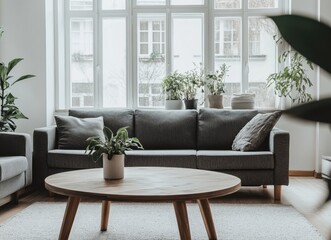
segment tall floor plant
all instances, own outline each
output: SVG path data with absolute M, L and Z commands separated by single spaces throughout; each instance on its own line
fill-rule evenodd
M 26 79 L 34 77 L 34 75 L 24 75 L 15 79 L 11 74 L 11 72 L 17 64 L 23 60 L 22 58 L 17 58 L 12 60 L 7 64 L 0 62 L 0 114 L 1 112 L 0 119 L 0 131 L 5 132 L 11 131 L 15 131 L 16 127 L 17 127 L 14 121 L 16 119 L 28 119 L 20 110 L 15 104 L 16 97 L 10 92 L 10 88 L 15 84 Z M 0 40 L 4 30 L 0 27 Z

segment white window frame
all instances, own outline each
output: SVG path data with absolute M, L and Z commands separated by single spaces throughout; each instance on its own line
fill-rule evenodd
M 269 8 L 257 9 L 248 9 L 248 0 L 241 0 L 241 9 L 215 9 L 214 6 L 215 1 L 214 0 L 210 10 L 211 12 L 209 22 L 210 27 L 211 31 L 209 36 L 211 48 L 210 60 L 210 70 L 213 71 L 215 70 L 214 61 L 215 52 L 214 35 L 214 30 L 215 28 L 213 19 L 217 17 L 240 17 L 242 26 L 241 27 L 241 56 L 242 72 L 241 91 L 244 92 L 248 90 L 249 84 L 248 78 L 249 74 L 249 39 L 248 32 L 249 34 L 248 25 L 248 21 L 249 17 L 267 16 L 282 14 L 284 14 L 286 8 L 284 0 L 278 0 L 278 8 L 276 9 Z M 276 68 L 277 70 L 277 63 Z
M 235 17 L 237 16 L 242 18 L 242 44 L 241 48 L 242 66 L 242 79 L 241 84 L 243 93 L 248 87 L 248 62 L 249 58 L 248 25 L 248 18 L 252 16 L 271 15 L 284 14 L 289 8 L 287 1 L 283 0 L 278 0 L 278 9 L 248 9 L 248 0 L 242 0 L 241 5 L 242 9 L 214 9 L 214 0 L 204 0 L 204 5 L 193 5 L 189 6 L 175 5 L 170 5 L 170 0 L 166 0 L 166 5 L 160 5 L 151 6 L 143 5 L 137 5 L 136 0 L 126 0 L 126 10 L 101 10 L 101 6 L 102 0 L 93 0 L 93 11 L 81 10 L 83 11 L 69 11 L 69 0 L 56 0 L 54 6 L 56 11 L 55 18 L 56 23 L 55 38 L 56 50 L 55 54 L 56 60 L 56 78 L 58 79 L 56 83 L 56 109 L 67 109 L 71 108 L 70 58 L 70 52 L 68 48 L 70 45 L 69 39 L 70 33 L 70 17 L 90 17 L 94 19 L 93 29 L 94 33 L 94 55 L 93 59 L 94 63 L 94 108 L 100 108 L 103 106 L 102 61 L 102 19 L 108 17 L 124 17 L 126 20 L 126 25 L 127 29 L 126 34 L 126 82 L 127 108 L 138 108 L 138 102 L 137 60 L 137 14 L 152 13 L 162 13 L 166 15 L 166 21 L 165 30 L 166 42 L 165 46 L 166 54 L 166 73 L 169 74 L 172 70 L 172 31 L 171 26 L 172 14 L 181 13 L 201 13 L 204 15 L 203 26 L 203 63 L 206 71 L 214 71 L 214 60 L 215 52 L 214 17 Z

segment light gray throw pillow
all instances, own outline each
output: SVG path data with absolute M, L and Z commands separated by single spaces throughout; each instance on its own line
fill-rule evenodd
M 70 116 L 55 116 L 57 126 L 58 142 L 58 149 L 86 149 L 88 142 L 85 140 L 89 137 L 94 136 L 100 136 L 100 138 L 104 140 L 104 136 L 103 131 L 104 126 L 103 117 L 91 118 L 78 118 Z
M 236 136 L 233 142 L 232 146 L 232 150 L 248 151 L 257 150 L 263 142 L 270 132 L 280 117 L 282 112 L 278 111 L 277 112 L 262 114 L 258 114 L 249 121 L 239 132 Z

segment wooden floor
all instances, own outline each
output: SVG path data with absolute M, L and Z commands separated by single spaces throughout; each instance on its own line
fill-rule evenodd
M 276 204 L 292 205 L 308 219 L 322 234 L 326 239 L 330 239 L 331 229 L 331 203 L 326 205 L 321 210 L 319 207 L 325 198 L 327 191 L 327 186 L 323 180 L 309 177 L 291 177 L 289 186 L 282 187 L 282 202 Z M 273 187 L 269 185 L 266 189 L 259 187 L 244 187 L 238 192 L 228 196 L 210 201 L 212 202 L 258 204 L 274 203 L 273 198 Z M 33 192 L 19 199 L 19 205 L 8 204 L 0 207 L 0 224 L 35 202 L 65 202 L 66 198 L 61 196 L 49 197 L 46 192 Z M 83 201 L 94 201 L 90 199 L 83 199 Z

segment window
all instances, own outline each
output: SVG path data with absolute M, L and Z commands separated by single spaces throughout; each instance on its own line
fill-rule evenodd
M 161 107 L 165 104 L 161 95 L 161 82 L 166 74 L 166 58 L 165 60 L 166 52 L 166 33 L 165 28 L 166 22 L 166 18 L 165 14 L 138 14 L 137 20 L 137 35 L 138 39 L 137 44 L 138 60 L 137 58 L 138 82 L 138 107 Z
M 273 37 L 276 33 L 276 29 L 272 22 L 262 16 L 282 13 L 283 0 L 215 0 L 211 1 L 197 0 L 85 0 L 57 0 L 59 4 L 58 41 L 58 67 L 57 108 L 62 109 L 74 107 L 79 108 L 98 107 L 161 108 L 165 105 L 161 89 L 161 80 L 172 71 L 185 72 L 202 65 L 206 72 L 217 70 L 224 62 L 230 67 L 226 81 L 226 93 L 224 97 L 224 106 L 230 106 L 231 94 L 241 92 L 254 92 L 256 96 L 256 107 L 274 107 L 274 90 L 265 88 L 265 81 L 268 75 L 276 71 L 277 48 Z

